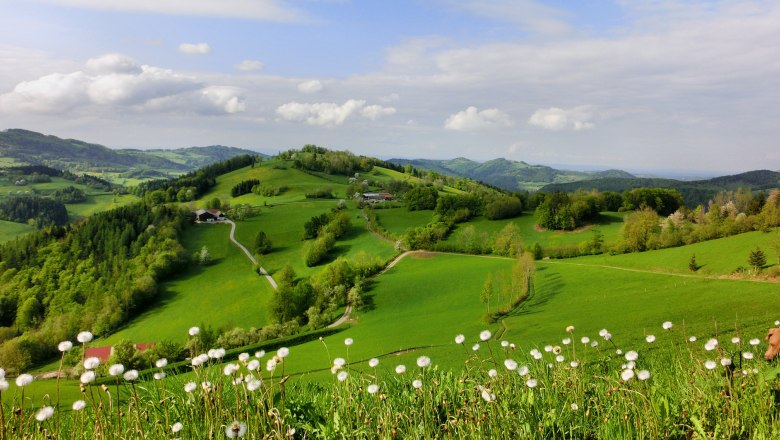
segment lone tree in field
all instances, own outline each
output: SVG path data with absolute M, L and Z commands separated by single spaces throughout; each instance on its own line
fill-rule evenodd
M 749 256 L 748 261 L 751 267 L 753 267 L 755 271 L 759 271 L 766 263 L 766 257 L 763 251 L 758 247 L 755 250 L 751 251 Z
M 692 255 L 689 261 L 688 267 L 690 271 L 695 272 L 697 271 L 699 267 L 697 263 L 695 254 L 692 254 Z
M 212 258 L 208 249 L 205 245 L 204 245 L 198 254 L 198 260 L 201 265 L 205 266 L 210 264 L 212 259 Z

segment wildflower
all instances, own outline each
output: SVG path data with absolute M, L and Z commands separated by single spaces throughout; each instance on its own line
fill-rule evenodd
M 640 380 L 644 381 L 650 378 L 650 372 L 647 370 L 642 370 L 637 373 L 637 378 Z
M 260 364 L 259 360 L 256 359 L 250 360 L 247 365 L 247 369 L 250 371 L 255 371 L 259 368 Z
M 167 367 L 168 362 L 166 358 L 161 358 L 156 361 L 155 364 L 157 368 L 164 368 L 166 365 Z
M 277 356 L 281 358 L 284 358 L 288 356 L 289 354 L 289 348 L 285 347 L 282 347 L 277 350 Z
M 230 363 L 223 367 L 223 374 L 226 376 L 230 376 L 234 374 L 238 371 L 240 367 L 236 364 Z
M 525 376 L 529 374 L 529 370 L 530 371 L 528 366 L 521 366 L 523 367 L 519 367 L 517 371 L 520 376 Z
M 733 337 L 731 340 L 732 344 L 739 344 L 740 342 L 740 338 L 738 337 Z
M 78 342 L 83 343 L 85 343 L 89 342 L 93 339 L 93 335 L 91 332 L 87 331 L 83 331 L 79 333 L 78 332 L 77 338 Z
M 189 382 L 184 385 L 184 391 L 188 393 L 192 393 L 197 387 L 196 383 L 194 382 Z
M 420 389 L 422 386 L 423 385 L 421 380 L 414 380 L 412 383 L 413 387 L 416 389 Z
M 555 346 L 553 347 L 552 348 L 552 352 L 557 355 L 558 353 L 559 355 L 561 351 L 561 347 L 559 346 Z
M 720 361 L 721 365 L 725 367 L 730 366 L 732 363 L 731 359 L 727 358 L 722 358 Z
M 200 331 L 199 327 L 195 326 L 194 326 L 190 328 L 189 328 L 188 332 L 189 336 L 197 336 L 200 332 Z
M 207 391 L 209 391 L 211 388 L 212 384 L 208 381 L 205 381 L 201 383 L 201 386 L 202 390 Z
M 653 343 L 656 339 L 654 335 L 647 335 L 646 338 L 645 338 L 648 343 Z
M 509 346 L 509 342 L 505 340 L 503 341 L 501 341 L 501 346 L 505 348 Z
M 0 392 L 8 390 L 9 386 L 9 384 L 7 380 L 3 378 L 1 379 L 0 380 Z
M 557 363 L 563 362 L 565 359 L 566 358 L 562 355 L 557 355 L 555 359 Z
M 345 381 L 347 379 L 348 375 L 349 374 L 345 371 L 342 371 L 337 374 L 337 379 L 341 382 Z
M 244 353 L 239 354 L 238 359 L 238 360 L 242 362 L 246 362 L 249 358 L 250 357 L 249 353 L 244 352 Z
M 347 346 L 351 346 L 353 343 L 353 339 L 351 338 L 347 338 L 344 340 L 344 344 Z
M 345 359 L 340 357 L 338 357 L 333 360 L 334 367 L 335 366 L 336 366 L 340 368 L 344 366 L 346 363 Z
M 588 344 L 590 342 L 590 338 L 586 336 L 583 336 L 581 339 L 581 343 L 584 344 Z
M 665 330 L 667 330 L 671 329 L 673 325 L 671 321 L 666 321 L 662 324 L 662 328 Z
M 569 338 L 564 338 L 562 341 L 563 344 L 565 345 L 569 345 L 571 343 L 571 339 Z
M 607 333 L 603 338 L 608 341 L 612 338 L 612 334 L 611 333 Z
M 571 406 L 571 410 L 574 411 L 578 411 L 579 409 L 579 407 L 577 403 L 572 403 Z
M 570 325 L 566 327 L 565 331 L 568 333 L 572 333 L 575 329 L 575 327 L 571 325 Z
M 235 421 L 226 428 L 225 432 L 228 438 L 239 438 L 245 435 L 247 429 L 244 423 L 237 421 Z
M 266 366 L 266 370 L 270 372 L 275 370 L 277 363 L 278 362 L 274 359 L 276 358 L 272 358 L 268 360 Z
M 369 367 L 374 368 L 378 366 L 379 362 L 380 361 L 376 358 L 373 358 L 368 361 Z
M 177 422 L 173 424 L 171 428 L 173 433 L 177 433 L 183 429 L 183 425 L 181 422 Z
M 455 337 L 455 343 L 458 344 L 463 344 L 465 340 L 465 336 L 462 334 L 460 334 Z
M 255 357 L 259 359 L 260 358 L 261 358 L 265 355 L 265 351 L 264 350 L 260 350 L 255 353 Z
M 116 376 L 120 375 L 124 373 L 124 366 L 121 364 L 114 364 L 109 367 L 109 374 L 112 376 Z
M 247 385 L 247 389 L 250 391 L 255 391 L 260 388 L 261 384 L 262 386 L 262 381 L 260 380 L 250 380 Z
M 232 382 L 234 386 L 242 385 L 243 383 L 243 379 L 242 381 L 241 377 L 237 377 L 233 379 Z
M 166 373 L 162 372 L 158 372 L 153 374 L 153 376 L 155 380 L 161 380 L 165 378 L 166 377 Z
M 63 341 L 58 344 L 58 349 L 60 352 L 64 352 L 68 351 L 73 348 L 73 343 L 70 341 Z
M 530 378 L 525 382 L 527 387 L 531 388 L 535 388 L 538 384 L 538 382 L 536 379 Z
M 367 388 L 367 392 L 370 394 L 375 394 L 378 392 L 379 388 L 379 386 L 375 384 L 370 384 Z
M 83 365 L 85 369 L 90 370 L 97 368 L 99 366 L 100 362 L 99 358 L 95 357 L 89 357 L 84 360 Z
M 197 356 L 191 360 L 192 365 L 193 367 L 197 367 L 209 361 L 210 357 L 206 354 L 204 353 Z
M 83 400 L 76 400 L 72 405 L 72 409 L 75 411 L 79 411 L 83 410 L 86 406 L 86 402 Z
M 545 352 L 551 352 L 553 349 L 554 348 L 550 345 L 547 345 L 543 348 Z
M 590 346 L 593 347 L 594 347 L 598 346 L 598 342 L 594 340 L 594 341 L 591 342 Z
M 780 326 L 780 320 L 776 320 L 774 323 L 775 326 Z
M 475 343 L 472 347 L 473 352 L 474 351 L 478 351 L 480 349 L 480 345 L 479 343 Z
M 421 356 L 417 358 L 417 364 L 420 368 L 424 368 L 429 366 L 431 361 L 429 357 L 425 356 Z
M 575 361 L 571 361 L 570 364 L 571 367 L 573 368 L 577 368 L 579 366 L 579 362 Z
M 479 336 L 481 341 L 487 341 L 491 338 L 492 334 L 489 330 L 483 330 L 480 334 Z
M 481 389 L 481 396 L 485 401 L 490 402 L 494 400 L 495 400 L 495 394 L 493 394 L 489 388 L 487 388 L 479 387 L 483 389 Z
M 753 346 L 756 346 L 760 344 L 760 340 L 757 338 L 752 338 L 754 339 L 750 339 L 749 344 Z
M 505 367 L 509 370 L 512 371 L 516 370 L 518 366 L 518 363 L 515 361 L 511 359 L 506 359 L 504 362 Z
M 626 369 L 621 372 L 621 379 L 626 382 L 632 379 L 635 375 L 634 371 L 631 369 Z
M 510 350 L 514 350 L 516 349 L 516 345 L 514 343 L 510 343 L 509 346 Z
M 706 351 L 711 351 L 715 349 L 717 347 L 718 343 L 717 339 L 716 339 L 713 338 L 708 340 L 704 347 Z
M 80 377 L 80 379 L 81 383 L 86 384 L 93 382 L 95 380 L 96 376 L 95 372 L 92 370 L 91 370 L 84 372 Z
M 208 357 L 214 359 L 221 359 L 225 354 L 226 353 L 224 348 L 218 348 L 216 349 L 212 349 L 208 351 Z
M 490 369 L 488 372 L 488 376 L 492 378 L 497 377 L 498 373 L 496 369 Z
M 542 358 L 542 353 L 537 349 L 533 349 L 530 351 L 530 355 L 535 359 L 538 360 Z
M 618 355 L 622 355 L 623 353 L 624 352 L 620 349 L 616 349 L 616 354 Z
M 395 367 L 395 372 L 398 374 L 402 374 L 406 372 L 406 369 L 405 365 L 402 364 Z
M 52 416 L 54 412 L 54 408 L 50 406 L 44 406 L 36 413 L 35 418 L 40 422 L 42 422 L 48 419 Z
M 634 361 L 638 359 L 638 354 L 637 352 L 632 350 L 632 351 L 627 352 L 625 355 L 625 359 L 629 361 Z
M 626 365 L 626 367 L 625 368 L 634 370 L 636 364 L 635 363 L 634 361 L 629 361 Z
M 30 384 L 33 380 L 33 376 L 29 374 L 22 374 L 17 377 L 15 382 L 18 387 L 23 387 Z
M 598 334 L 600 335 L 598 336 L 604 337 L 609 333 L 607 329 L 601 329 Z
M 751 352 L 744 352 L 743 354 L 742 352 L 742 357 L 747 360 L 750 360 L 754 358 L 754 354 Z
M 707 360 L 704 364 L 707 369 L 711 370 L 715 368 L 716 367 L 716 363 L 715 362 L 711 360 Z
M 690 336 L 688 339 L 688 341 L 692 343 L 697 341 L 697 337 L 695 336 Z
M 139 375 L 138 371 L 134 369 L 133 369 L 126 371 L 123 376 L 126 381 L 134 381 L 138 379 Z

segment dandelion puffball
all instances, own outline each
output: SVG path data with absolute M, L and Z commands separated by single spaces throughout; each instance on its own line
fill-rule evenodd
M 181 422 L 177 422 L 173 424 L 171 428 L 173 433 L 177 433 L 183 429 L 183 425 Z
M 138 371 L 134 369 L 133 369 L 126 371 L 123 376 L 123 378 L 127 381 L 133 381 L 138 379 L 139 375 Z
M 642 370 L 637 373 L 637 378 L 640 380 L 644 381 L 650 378 L 650 372 L 647 370 Z
M 426 356 L 421 356 L 419 357 L 418 357 L 416 362 L 419 367 L 424 368 L 429 366 L 431 362 L 430 358 Z
M 193 326 L 188 330 L 188 334 L 191 336 L 197 336 L 200 332 L 200 331 L 199 327 L 195 326 Z
M 114 364 L 109 367 L 109 374 L 112 376 L 116 376 L 120 375 L 124 373 L 124 366 L 121 364 Z
M 347 338 L 344 340 L 344 344 L 347 346 L 351 346 L 353 343 L 354 342 L 352 338 Z
M 704 350 L 710 351 L 714 350 L 717 347 L 718 343 L 717 339 L 712 338 L 707 341 L 704 348 L 706 349 Z
M 337 379 L 341 382 L 345 381 L 347 379 L 348 375 L 349 374 L 345 371 L 340 371 L 337 375 Z
M 51 406 L 44 406 L 36 413 L 35 418 L 40 422 L 42 422 L 50 418 L 54 413 L 54 408 Z
M 281 357 L 279 358 L 284 358 L 288 356 L 289 354 L 289 349 L 286 347 L 282 347 L 277 350 L 277 356 Z
M 76 400 L 72 405 L 72 409 L 75 411 L 79 411 L 83 410 L 86 406 L 86 402 L 83 400 Z
M 455 337 L 455 342 L 458 344 L 463 344 L 465 340 L 465 336 L 462 334 L 460 334 Z
M 33 376 L 29 374 L 22 374 L 17 377 L 15 382 L 18 387 L 23 387 L 29 385 L 33 380 Z
M 646 338 L 645 338 L 648 343 L 652 343 L 655 342 L 656 339 L 654 335 L 647 335 Z
M 398 374 L 402 374 L 406 372 L 406 366 L 402 364 L 395 367 L 395 372 Z
M 716 366 L 716 365 L 715 361 L 709 360 L 707 360 L 704 364 L 707 369 L 710 370 L 714 369 Z
M 421 380 L 414 380 L 412 383 L 413 387 L 416 389 L 420 389 L 422 386 L 423 385 Z
M 525 382 L 527 387 L 531 388 L 535 388 L 538 384 L 537 380 L 532 378 L 530 378 Z
M 628 361 L 634 361 L 638 359 L 638 354 L 637 352 L 632 350 L 632 351 L 627 352 L 625 355 L 625 359 Z
M 621 379 L 624 381 L 628 381 L 634 378 L 635 374 L 633 370 L 631 369 L 626 369 L 621 372 Z
M 496 369 L 490 369 L 488 372 L 488 376 L 492 378 L 497 377 L 498 373 Z
M 377 358 L 373 358 L 368 361 L 368 363 L 369 367 L 374 368 L 378 366 L 379 365 L 379 361 Z
M 511 359 L 506 359 L 504 362 L 505 367 L 509 370 L 512 371 L 516 370 L 518 366 L 518 363 L 515 361 Z
M 81 383 L 86 384 L 90 383 L 94 381 L 96 377 L 94 370 L 90 370 L 85 372 L 80 376 L 80 379 Z
M 671 329 L 673 325 L 671 321 L 666 321 L 662 324 L 662 328 L 665 330 L 667 330 Z
M 752 338 L 754 339 L 750 339 L 749 344 L 753 346 L 756 346 L 760 344 L 760 340 L 757 338 Z
M 58 344 L 58 349 L 60 352 L 64 352 L 68 351 L 73 348 L 73 343 L 70 341 L 63 341 Z
M 368 393 L 371 394 L 375 394 L 378 392 L 379 388 L 379 386 L 375 384 L 370 384 L 367 388 Z
M 492 334 L 489 330 L 483 330 L 480 334 L 479 336 L 481 341 L 487 341 L 491 338 Z
M 93 335 L 91 332 L 87 331 L 83 331 L 79 333 L 78 332 L 77 338 L 78 342 L 83 343 L 85 343 L 89 342 L 93 339 Z

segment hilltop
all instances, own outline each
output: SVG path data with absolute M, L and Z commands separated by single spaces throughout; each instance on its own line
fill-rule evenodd
M 20 129 L 9 129 L 0 133 L 0 157 L 3 165 L 44 165 L 52 168 L 74 172 L 99 173 L 103 177 L 113 181 L 123 178 L 147 179 L 173 176 L 182 174 L 210 164 L 244 154 L 265 156 L 253 151 L 234 147 L 216 146 L 145 150 L 135 149 L 112 149 L 105 146 L 72 139 L 65 139 L 32 131 Z
M 596 179 L 615 178 L 630 180 L 636 178 L 631 174 L 621 170 L 609 170 L 593 172 L 562 170 L 543 165 L 532 165 L 522 161 L 514 161 L 503 158 L 493 159 L 483 163 L 460 157 L 455 159 L 445 160 L 419 159 L 391 159 L 390 162 L 402 165 L 411 165 L 417 168 L 427 169 L 443 174 L 462 177 L 466 177 L 483 182 L 508 191 L 538 190 L 548 184 L 561 183 L 566 183 Z

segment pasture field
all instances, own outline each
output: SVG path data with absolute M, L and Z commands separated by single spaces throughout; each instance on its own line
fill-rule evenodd
M 756 231 L 713 240 L 706 241 L 680 247 L 664 249 L 650 252 L 633 253 L 610 256 L 605 255 L 567 260 L 573 262 L 587 262 L 588 264 L 612 266 L 653 271 L 658 271 L 701 276 L 712 276 L 732 274 L 738 267 L 749 269 L 748 258 L 750 251 L 758 247 L 762 249 L 766 256 L 767 267 L 776 266 L 778 261 L 778 255 L 769 243 L 780 238 L 780 228 L 770 232 L 762 232 Z M 692 255 L 695 255 L 699 269 L 694 273 L 689 270 L 688 264 Z
M 0 243 L 12 240 L 22 235 L 26 234 L 35 230 L 35 228 L 27 224 L 12 222 L 8 221 L 0 220 Z
M 379 223 L 391 234 L 400 235 L 404 233 L 407 229 L 416 227 L 423 226 L 429 222 L 433 215 L 433 211 L 427 210 L 410 211 L 405 207 L 385 209 L 378 209 L 374 210 Z
M 95 193 L 87 193 L 87 199 L 85 202 L 76 204 L 65 204 L 71 221 L 89 216 L 99 212 L 105 211 L 137 202 L 141 200 L 136 196 L 131 194 L 115 195 L 111 193 Z
M 212 264 L 204 267 L 194 263 L 184 272 L 161 285 L 163 292 L 158 302 L 147 311 L 129 322 L 127 326 L 95 344 L 112 344 L 124 338 L 137 342 L 168 340 L 181 343 L 187 338 L 186 329 L 194 325 L 209 324 L 216 328 L 227 327 L 259 328 L 268 322 L 266 304 L 272 293 L 272 288 L 266 280 L 255 273 L 251 263 L 241 251 L 228 240 L 230 226 L 226 224 L 197 224 L 186 230 L 183 239 L 186 249 L 193 254 L 206 245 L 212 257 Z

